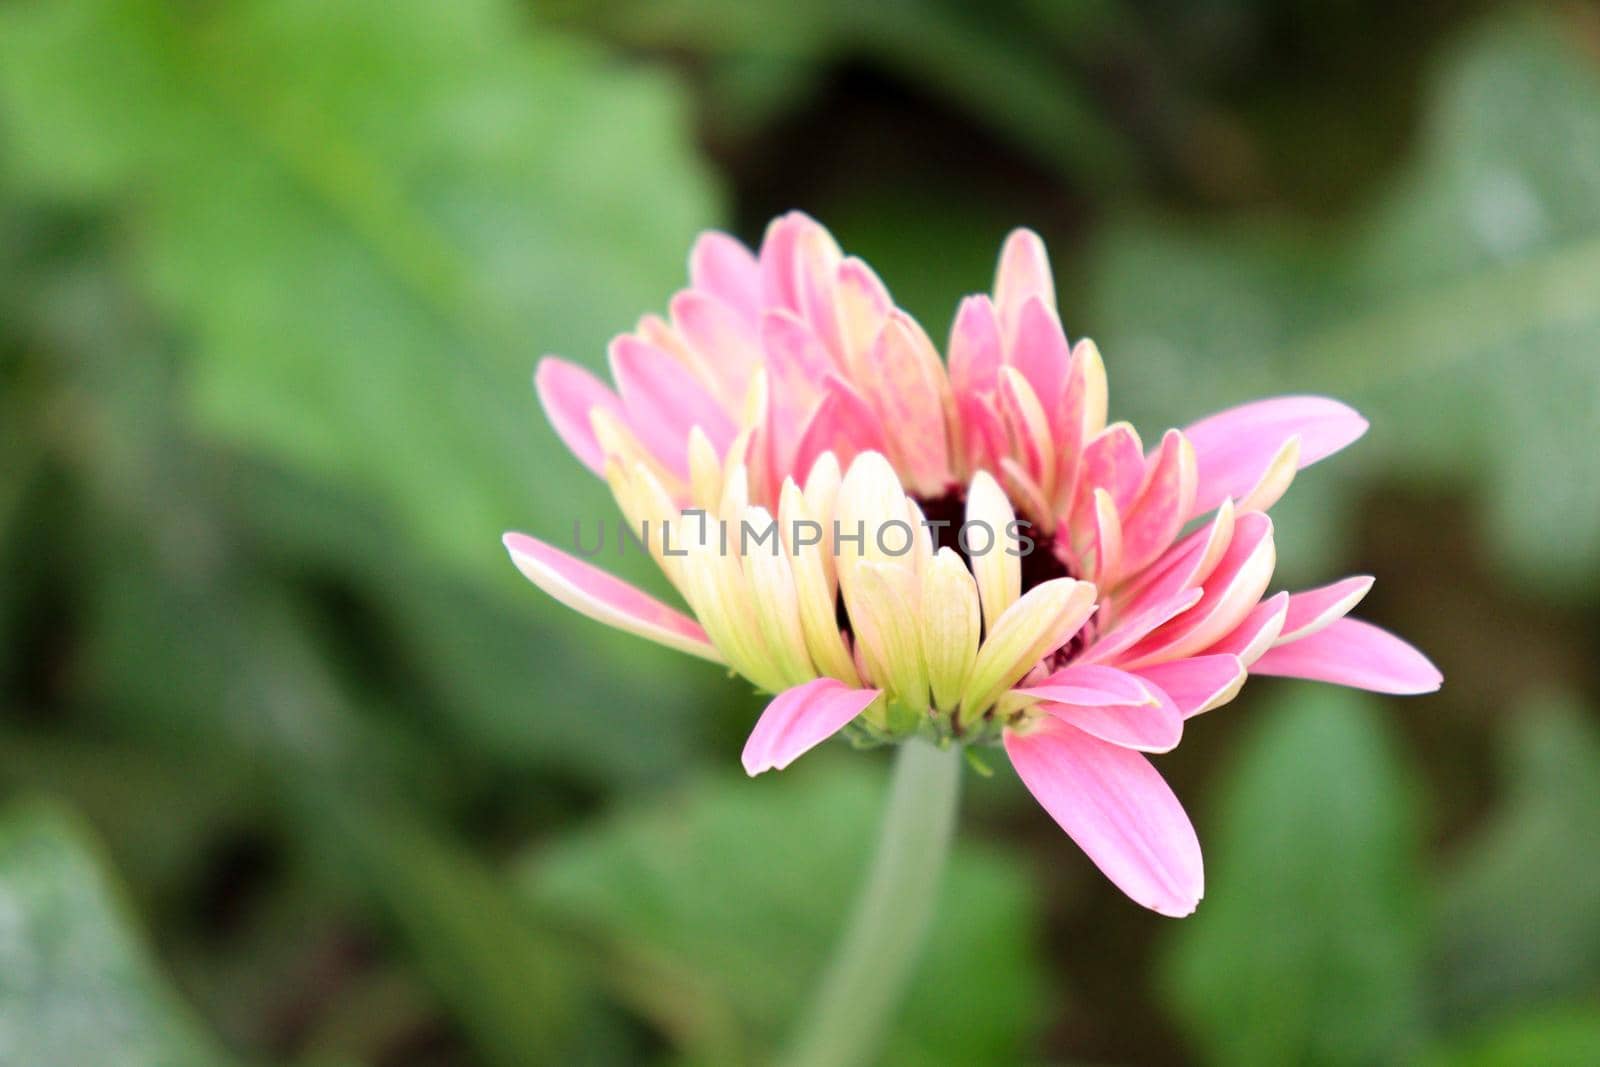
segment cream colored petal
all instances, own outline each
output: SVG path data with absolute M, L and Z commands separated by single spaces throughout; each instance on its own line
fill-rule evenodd
M 1104 362 L 1096 343 L 1085 337 L 1075 347 L 1075 354 L 1082 362 L 1085 385 L 1085 399 L 1083 407 L 1083 440 L 1088 441 L 1103 431 L 1107 423 L 1108 411 L 1108 383 Z
M 1114 500 L 1107 490 L 1098 487 L 1094 492 L 1094 539 L 1091 545 L 1094 557 L 1086 572 L 1100 585 L 1109 586 L 1117 577 L 1122 558 L 1122 530 L 1121 519 Z
M 977 586 L 970 571 L 955 551 L 947 547 L 940 550 L 921 574 L 921 626 L 923 648 L 934 704 L 949 711 L 958 705 L 979 646 L 981 618 Z
M 697 424 L 691 429 L 688 440 L 691 499 L 695 506 L 708 509 L 718 507 L 721 498 L 723 486 L 723 467 L 722 462 L 709 438 Z
M 790 559 L 801 623 L 807 647 L 814 663 L 821 672 L 854 686 L 860 686 L 860 678 L 838 626 L 836 607 L 837 589 L 833 576 L 824 525 L 813 517 L 805 498 L 793 482 L 789 480 L 782 491 L 779 519 Z
M 982 470 L 973 479 L 968 494 L 966 507 L 967 539 L 973 574 L 980 594 L 982 613 L 986 631 L 991 631 L 999 618 L 1019 598 L 1021 583 L 1021 558 L 1006 549 L 1013 544 L 1006 536 L 1015 517 L 1007 497 L 993 477 Z
M 741 543 L 745 573 L 754 595 L 757 619 L 766 645 L 777 667 L 792 686 L 808 681 L 817 675 L 809 653 L 802 623 L 797 589 L 788 553 L 783 544 L 774 518 L 764 508 L 753 507 L 746 509 L 740 536 L 751 530 L 767 533 L 767 539 L 753 543 Z
M 1002 366 L 999 371 L 1001 413 L 1012 440 L 1014 453 L 1024 459 L 1026 469 L 1047 498 L 1053 493 L 1056 477 L 1056 449 L 1050 426 L 1049 416 L 1028 380 L 1014 367 Z
M 1266 511 L 1279 501 L 1291 484 L 1299 467 L 1301 440 L 1300 435 L 1292 435 L 1274 456 L 1256 484 L 1239 502 L 1238 509 L 1242 511 Z
M 721 547 L 718 521 L 710 518 L 683 561 L 687 596 L 700 622 L 732 668 L 764 690 L 776 692 L 788 687 L 783 673 L 777 669 L 763 638 L 756 613 L 753 591 L 738 558 Z
M 961 702 L 961 721 L 967 722 L 990 706 L 1002 693 L 1029 672 L 1047 654 L 1055 650 L 1075 635 L 1095 610 L 1096 586 L 1065 577 L 1044 582 L 1028 591 L 999 618 L 981 645 Z
M 922 713 L 928 709 L 928 677 L 917 619 L 917 604 L 920 592 L 915 574 L 906 566 L 861 561 L 856 567 L 852 584 L 846 587 L 845 598 L 853 632 L 861 646 L 875 685 L 886 689 L 895 702 Z
M 909 562 L 909 556 L 896 551 L 904 541 L 908 527 L 905 495 L 894 469 L 882 454 L 864 451 L 853 460 L 841 484 L 836 501 L 834 527 L 827 536 L 835 542 L 835 561 L 841 586 L 848 591 L 855 566 L 862 561 L 885 563 Z

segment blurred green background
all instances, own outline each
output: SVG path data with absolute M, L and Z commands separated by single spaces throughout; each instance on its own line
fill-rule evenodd
M 1158 761 L 1188 803 L 1207 849 L 1208 897 L 1192 920 L 1159 920 L 1115 893 L 1004 772 L 969 781 L 959 846 L 929 946 L 885 1064 L 1600 1064 L 1600 15 L 1593 6 L 1219 0 L 794 3 L 775 0 L 235 0 L 10 0 L 0 11 L 0 1058 L 5 1067 L 763 1063 L 802 1004 L 864 869 L 884 784 L 884 756 L 827 748 L 780 776 L 746 782 L 735 758 L 758 702 L 710 668 L 603 630 L 541 597 L 509 567 L 496 538 L 515 527 L 561 542 L 612 505 L 543 424 L 528 378 L 546 350 L 600 366 L 605 341 L 679 286 L 693 233 L 717 225 L 755 241 L 768 216 L 798 206 L 821 218 L 940 337 L 961 294 L 987 288 L 1000 237 L 1026 223 L 1051 243 L 1068 332 L 1096 336 L 1110 366 L 1114 409 L 1150 431 L 1279 390 L 1331 392 L 1361 407 L 1374 428 L 1352 452 L 1305 474 L 1279 510 L 1283 584 L 1377 574 L 1364 614 L 1413 638 L 1446 673 L 1441 695 L 1402 702 L 1266 678 Z

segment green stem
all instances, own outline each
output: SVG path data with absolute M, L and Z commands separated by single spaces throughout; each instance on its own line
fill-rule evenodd
M 781 1062 L 786 1067 L 853 1067 L 873 1061 L 916 962 L 933 913 L 955 828 L 962 759 L 959 745 L 941 749 L 921 739 L 904 743 L 897 752 L 889 796 L 870 873 L 816 995 Z

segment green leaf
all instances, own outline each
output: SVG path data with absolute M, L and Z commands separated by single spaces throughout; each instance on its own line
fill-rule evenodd
M 1549 701 L 1529 708 L 1512 720 L 1506 772 L 1507 795 L 1499 811 L 1458 859 L 1445 888 L 1434 972 L 1438 1018 L 1453 1021 L 1475 1018 L 1516 1006 L 1589 995 L 1600 989 L 1600 854 L 1591 846 L 1600 823 L 1600 736 L 1575 705 Z
M 114 1063 L 124 1067 L 213 1067 L 230 1061 L 168 986 L 129 921 L 123 901 L 81 827 L 54 809 L 15 805 L 0 815 L 0 1061 L 31 1067 L 71 1067 Z
M 1166 994 L 1208 1062 L 1223 1064 L 1357 1064 L 1398 1061 L 1420 1021 L 1419 984 L 1422 905 L 1410 787 L 1370 702 L 1345 692 L 1296 689 L 1294 695 L 1267 710 L 1226 783 L 1213 820 L 1202 820 L 1208 860 L 1207 897 L 1195 916 L 1176 929 L 1166 971 Z
M 116 210 L 130 223 L 142 281 L 193 348 L 192 408 L 207 429 L 345 485 L 377 494 L 407 534 L 457 565 L 510 582 L 497 537 L 508 526 L 530 527 L 548 500 L 562 501 L 561 516 L 612 514 L 607 495 L 547 432 L 528 384 L 537 356 L 550 349 L 598 364 L 606 338 L 663 302 L 680 280 L 692 234 L 713 218 L 713 196 L 694 158 L 679 95 L 657 74 L 617 67 L 579 43 L 535 25 L 510 0 L 358 0 L 331 8 L 314 0 L 240 2 L 188 13 L 143 0 L 13 3 L 0 16 L 0 114 L 17 158 L 18 182 L 35 196 L 81 199 Z
M 1461 44 L 1438 72 L 1417 159 L 1389 193 L 1369 210 L 1326 231 L 1288 220 L 1249 220 L 1196 231 L 1132 221 L 1114 229 L 1093 260 L 1094 328 L 1111 367 L 1115 397 L 1135 396 L 1139 415 L 1181 423 L 1212 408 L 1275 392 L 1330 392 L 1356 402 L 1374 420 L 1371 438 L 1332 471 L 1309 474 L 1307 483 L 1337 485 L 1362 468 L 1394 479 L 1444 475 L 1481 490 L 1491 530 L 1507 561 L 1555 595 L 1579 597 L 1600 578 L 1600 453 L 1592 445 L 1600 420 L 1600 303 L 1600 184 L 1600 74 L 1561 26 L 1548 19 L 1523 16 L 1491 22 Z
M 765 1062 L 805 1004 L 866 870 L 883 798 L 882 778 L 861 768 L 862 756 L 840 765 L 822 755 L 770 780 L 719 779 L 700 783 L 677 797 L 618 815 L 545 850 L 528 867 L 526 886 L 534 905 L 566 919 L 595 939 L 620 994 L 669 1033 L 691 1063 Z M 1017 1062 L 1039 1020 L 1043 981 L 1033 946 L 1038 940 L 1038 906 L 1016 857 L 994 850 L 958 845 L 936 913 L 931 939 L 882 1062 L 899 1064 L 1008 1064 Z

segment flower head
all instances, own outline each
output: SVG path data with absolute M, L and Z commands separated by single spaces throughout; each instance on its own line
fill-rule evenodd
M 781 767 L 840 731 L 865 744 L 925 735 L 942 743 L 1001 744 L 1026 787 L 1107 876 L 1138 903 L 1170 916 L 1192 912 L 1204 889 L 1199 846 L 1187 815 L 1145 755 L 1176 747 L 1188 719 L 1233 700 L 1250 673 L 1304 677 L 1397 694 L 1435 690 L 1441 676 L 1422 655 L 1392 634 L 1347 616 L 1373 582 L 1358 576 L 1305 592 L 1268 594 L 1276 557 L 1269 511 L 1300 469 L 1352 443 L 1367 423 L 1336 400 L 1296 395 L 1247 404 L 1166 434 L 1150 448 L 1127 422 L 1108 423 L 1106 370 L 1093 341 L 1067 341 L 1042 241 L 1021 229 L 1004 243 L 993 292 L 961 302 L 944 358 L 863 261 L 844 255 L 824 227 L 796 212 L 773 221 L 757 254 L 719 232 L 701 236 L 690 257 L 691 286 L 672 297 L 668 319 L 648 315 L 609 346 L 614 389 L 579 367 L 550 357 L 538 367 L 536 388 L 553 425 L 578 458 L 608 480 L 619 505 L 694 616 L 685 615 L 581 560 L 519 533 L 504 540 L 519 569 L 549 594 L 596 619 L 725 666 L 774 696 L 752 731 L 742 757 L 749 774 Z

